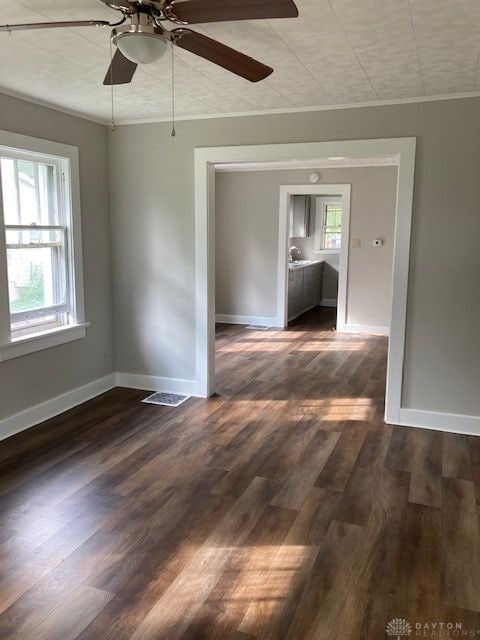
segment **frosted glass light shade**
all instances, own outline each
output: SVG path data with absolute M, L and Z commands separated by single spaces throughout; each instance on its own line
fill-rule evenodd
M 115 43 L 123 55 L 134 63 L 141 64 L 147 64 L 152 63 L 160 59 L 165 53 L 169 43 L 161 37 L 145 33 L 138 32 L 134 33 L 130 33 L 119 34 L 115 39 Z

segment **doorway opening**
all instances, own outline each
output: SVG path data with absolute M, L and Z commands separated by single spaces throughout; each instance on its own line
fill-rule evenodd
M 281 185 L 279 200 L 278 301 L 277 315 L 281 318 L 281 324 L 285 327 L 304 313 L 318 306 L 331 307 L 336 311 L 335 327 L 339 331 L 344 331 L 346 324 L 346 298 L 348 275 L 349 236 L 350 224 L 351 184 L 318 184 L 316 185 Z
M 215 391 L 215 167 L 230 165 L 245 166 L 248 162 L 263 166 L 269 163 L 287 162 L 290 167 L 303 163 L 316 169 L 322 160 L 339 162 L 366 159 L 370 162 L 372 158 L 393 158 L 397 167 L 397 180 L 393 248 L 393 269 L 390 338 L 388 346 L 387 378 L 385 404 L 386 408 L 385 419 L 387 423 L 398 423 L 400 419 L 404 359 L 409 259 L 416 142 L 416 138 L 394 138 L 388 139 L 278 144 L 236 147 L 199 148 L 195 150 L 196 266 L 196 395 L 209 396 Z

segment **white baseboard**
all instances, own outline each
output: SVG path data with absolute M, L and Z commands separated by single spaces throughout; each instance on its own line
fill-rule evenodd
M 323 307 L 337 307 L 337 299 L 335 298 L 322 298 L 322 299 L 319 304 Z
M 174 393 L 178 393 L 186 395 L 199 396 L 197 392 L 197 385 L 195 380 L 169 378 L 146 375 L 121 372 L 115 373 L 116 382 L 116 386 L 143 390 L 160 391 Z
M 250 325 L 257 325 L 275 327 L 283 327 L 283 322 L 276 317 L 250 316 L 223 314 L 216 314 L 216 322 L 219 323 L 231 324 Z
M 400 408 L 399 417 L 398 425 L 403 426 L 416 427 L 468 435 L 480 435 L 480 416 L 463 415 L 403 408 Z
M 174 392 L 198 397 L 196 381 L 192 380 L 175 379 L 119 372 L 110 374 L 104 377 L 55 397 L 29 408 L 0 420 L 0 440 L 2 440 L 56 416 L 117 386 L 144 390 Z
M 0 420 L 0 440 L 4 439 L 38 424 L 93 398 L 115 387 L 115 375 L 113 373 L 82 386 L 55 397 L 29 408 Z
M 337 330 L 340 334 L 341 332 L 348 333 L 363 333 L 367 334 L 376 335 L 389 336 L 390 330 L 389 326 L 376 326 L 366 325 L 348 324 L 348 323 L 343 325 L 339 324 L 337 326 Z

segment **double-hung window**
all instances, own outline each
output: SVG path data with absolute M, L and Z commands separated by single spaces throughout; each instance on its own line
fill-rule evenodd
M 71 147 L 65 147 L 71 158 L 29 150 L 28 139 L 19 135 L 19 142 L 26 142 L 26 148 L 0 146 L 0 223 L 3 228 L 0 243 L 0 291 L 3 300 L 0 310 L 1 331 L 0 359 L 21 355 L 85 335 L 82 298 L 81 258 L 80 254 L 81 244 L 78 214 L 74 215 L 75 202 L 72 187 L 72 161 L 76 156 Z M 64 146 L 47 143 L 49 147 Z M 73 335 L 70 329 L 77 329 L 77 334 Z M 41 141 L 36 141 L 35 147 L 41 146 Z
M 340 250 L 341 246 L 342 212 L 342 207 L 341 203 L 325 203 L 323 206 L 322 245 L 322 249 Z
M 316 252 L 335 253 L 339 253 L 341 248 L 342 234 L 342 202 L 333 197 L 324 197 L 318 200 L 316 210 L 316 221 L 314 247 Z

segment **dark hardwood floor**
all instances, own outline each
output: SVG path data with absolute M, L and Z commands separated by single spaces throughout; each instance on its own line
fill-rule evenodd
M 218 328 L 218 395 L 208 400 L 192 399 L 177 409 L 140 404 L 147 393 L 119 388 L 0 444 L 0 638 L 15 640 L 253 640 L 375 640 L 406 637 L 408 633 L 386 636 L 386 625 L 391 619 L 406 618 L 417 636 L 416 624 L 452 623 L 477 635 L 421 635 L 425 637 L 480 637 L 480 539 L 477 501 L 480 497 L 480 439 L 417 429 L 386 426 L 383 421 L 386 353 L 386 338 L 335 334 L 330 309 L 304 315 L 287 331 L 254 331 L 223 325 Z

